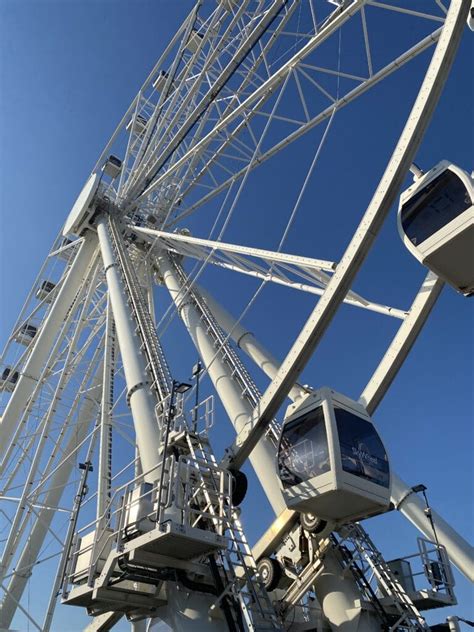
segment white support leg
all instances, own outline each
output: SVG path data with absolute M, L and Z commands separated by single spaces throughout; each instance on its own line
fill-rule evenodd
M 402 324 L 383 358 L 366 387 L 360 399 L 370 414 L 374 412 L 387 390 L 409 352 L 428 317 L 445 283 L 429 272 L 413 303 L 408 316 Z M 199 288 L 220 326 L 228 333 L 232 331 L 232 337 L 262 371 L 272 378 L 279 367 L 269 351 L 237 322 L 208 292 Z M 459 534 L 436 512 L 432 509 L 432 516 L 440 543 L 444 545 L 452 562 L 465 576 L 474 581 L 474 548 Z M 426 507 L 423 502 L 397 474 L 392 472 L 392 495 L 391 500 L 395 507 L 426 537 L 433 540 L 434 536 L 430 522 L 424 511 Z M 293 387 L 288 396 L 294 401 L 301 394 Z M 288 526 L 292 520 L 292 511 L 284 514 Z M 246 346 L 239 344 L 239 340 L 245 340 L 242 336 L 248 337 L 250 344 Z
M 118 342 L 122 358 L 128 393 L 128 397 L 133 419 L 142 468 L 147 473 L 144 478 L 152 482 L 156 477 L 157 473 L 156 469 L 160 445 L 160 436 L 155 411 L 155 403 L 149 384 L 150 378 L 147 372 L 145 357 L 140 349 L 141 342 L 135 330 L 137 326 L 130 309 L 119 271 L 119 263 L 115 257 L 110 240 L 107 225 L 107 221 L 105 217 L 98 220 L 97 228 L 111 304 L 114 318 Z
M 254 362 L 270 379 L 274 378 L 278 371 L 280 364 L 267 350 L 263 348 L 253 333 L 247 330 L 226 310 L 217 301 L 209 292 L 200 286 L 197 286 L 197 289 L 204 299 L 220 326 L 234 341 Z M 309 391 L 299 384 L 295 383 L 288 393 L 288 397 L 293 401 L 306 395 Z
M 248 420 L 252 410 L 250 403 L 242 397 L 239 389 L 233 379 L 229 368 L 218 356 L 214 358 L 216 350 L 190 297 L 184 297 L 179 281 L 167 255 L 163 253 L 158 259 L 162 278 L 176 305 L 179 313 L 200 355 L 218 394 L 237 433 Z M 315 589 L 326 616 L 330 622 L 333 630 L 339 632 L 375 632 L 380 629 L 378 622 L 370 613 L 361 611 L 360 605 L 360 593 L 352 578 L 342 576 L 342 569 L 334 552 L 329 549 L 325 558 L 326 570 L 315 582 Z M 250 461 L 277 516 L 286 508 L 277 479 L 275 460 L 275 448 L 265 437 L 261 437 L 250 457 Z
M 216 351 L 213 342 L 207 333 L 206 327 L 201 318 L 190 297 L 183 298 L 180 282 L 171 264 L 167 254 L 163 253 L 159 258 L 160 273 L 167 288 L 177 307 L 179 313 L 200 355 L 231 422 L 238 433 L 243 426 L 252 411 L 250 404 L 243 398 L 239 387 L 235 384 L 230 369 L 219 356 L 214 358 Z M 256 472 L 275 513 L 280 514 L 286 506 L 275 478 L 275 448 L 264 436 L 249 459 Z

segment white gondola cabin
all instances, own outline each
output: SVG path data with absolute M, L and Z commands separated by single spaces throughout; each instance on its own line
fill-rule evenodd
M 448 161 L 441 161 L 438 165 L 420 177 L 401 195 L 398 213 L 398 230 L 408 250 L 424 265 L 464 295 L 472 295 L 474 290 L 474 182 L 468 173 Z
M 70 261 L 73 257 L 77 249 L 70 245 L 74 242 L 69 237 L 63 237 L 60 244 L 59 249 L 60 251 L 58 255 L 58 258 L 64 261 Z
M 153 83 L 153 87 L 156 91 L 161 92 L 164 90 L 167 81 L 169 77 L 169 73 L 162 69 Z M 174 91 L 175 85 L 173 80 L 169 85 L 168 92 Z
M 53 295 L 52 293 L 56 286 L 56 284 L 47 280 L 43 280 L 39 285 L 36 292 L 35 296 L 40 300 L 44 300 L 47 302 L 51 302 Z
M 369 415 L 361 405 L 327 388 L 320 388 L 301 402 L 290 406 L 282 428 L 277 460 L 278 472 L 287 506 L 291 509 L 316 516 L 324 520 L 342 523 L 385 512 L 390 506 L 390 473 L 387 453 Z
M 15 387 L 19 377 L 19 372 L 17 371 L 12 372 L 12 368 L 8 366 L 3 369 L 0 379 L 0 390 L 12 392 Z
M 16 333 L 14 337 L 15 341 L 21 344 L 28 345 L 33 339 L 37 333 L 37 327 L 33 325 L 27 323 L 23 325 Z
M 133 128 L 133 132 L 139 136 L 143 134 L 146 128 L 148 121 L 143 115 L 137 114 L 134 121 L 133 119 L 130 119 L 126 126 L 126 130 L 129 131 Z
M 204 36 L 203 35 L 203 34 L 198 32 L 194 29 L 192 29 L 191 33 L 187 42 L 186 47 L 191 53 L 195 53 L 200 45 Z
M 121 171 L 122 167 L 122 161 L 117 157 L 111 154 L 104 165 L 103 169 L 104 173 L 112 179 L 117 178 Z

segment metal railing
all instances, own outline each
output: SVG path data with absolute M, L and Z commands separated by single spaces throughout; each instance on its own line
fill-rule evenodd
M 159 464 L 149 472 L 140 475 L 115 490 L 102 516 L 82 527 L 75 535 L 63 582 L 63 597 L 67 597 L 71 584 L 86 583 L 92 587 L 96 578 L 100 573 L 107 555 L 117 555 L 124 550 L 126 543 L 142 534 L 153 530 L 164 531 L 167 523 L 172 522 L 186 528 L 198 529 L 224 536 L 232 529 L 233 516 L 231 503 L 232 477 L 229 472 L 213 464 L 183 454 L 177 459 L 172 454 L 164 460 L 165 473 L 160 493 L 157 480 L 149 485 L 143 481 L 152 471 L 159 470 Z M 88 572 L 78 573 L 78 560 L 81 555 L 83 560 L 89 557 Z M 81 545 L 83 538 L 94 531 L 92 542 L 86 546 Z
M 153 378 L 153 385 L 156 389 L 161 400 L 165 399 L 171 391 L 171 385 L 172 381 L 170 371 L 153 322 L 143 297 L 140 285 L 133 268 L 130 264 L 124 243 L 113 218 L 109 214 L 109 220 L 108 224 L 111 237 L 111 242 L 117 258 L 119 260 L 122 277 L 126 290 L 129 296 L 131 306 L 137 321 L 139 332 L 149 364 L 149 368 Z

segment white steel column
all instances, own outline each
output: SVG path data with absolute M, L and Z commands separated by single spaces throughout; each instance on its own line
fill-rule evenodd
M 136 332 L 137 325 L 133 318 L 119 271 L 119 263 L 116 259 L 110 241 L 106 216 L 98 220 L 97 228 L 111 304 L 114 318 L 119 348 L 121 353 L 128 392 L 127 398 L 131 409 L 142 468 L 144 472 L 150 472 L 144 477 L 152 482 L 157 473 L 152 471 L 157 465 L 160 443 L 160 435 L 154 408 L 155 403 L 150 387 L 150 379 L 146 369 L 146 361 L 141 350 L 141 341 Z
M 421 330 L 444 284 L 433 273 L 428 273 L 410 309 L 410 314 L 401 326 L 360 400 L 370 414 L 374 412 Z M 228 332 L 232 331 L 232 337 L 265 374 L 272 378 L 278 368 L 278 364 L 269 351 L 237 322 L 208 292 L 200 288 L 206 302 L 222 328 Z M 426 537 L 433 541 L 434 536 L 431 524 L 425 513 L 426 508 L 421 498 L 401 479 L 392 470 L 392 493 L 391 500 L 395 507 Z M 474 548 L 435 511 L 431 509 L 438 539 L 445 547 L 452 562 L 465 576 L 474 581 Z M 301 396 L 295 385 L 289 392 L 289 396 L 293 401 Z M 243 336 L 247 336 L 248 345 L 239 344 Z M 287 514 L 290 525 L 292 514 Z M 304 394 L 303 387 L 299 386 L 300 391 Z
M 195 345 L 200 355 L 231 422 L 238 433 L 248 421 L 249 416 L 252 411 L 251 405 L 243 398 L 240 390 L 233 380 L 230 369 L 221 359 L 219 355 L 214 358 L 216 351 L 213 342 L 207 334 L 206 327 L 189 296 L 183 297 L 180 281 L 177 277 L 167 254 L 161 253 L 158 259 L 162 278 Z M 262 438 L 250 457 L 253 468 L 256 472 L 275 513 L 279 515 L 286 506 L 279 487 L 276 483 L 275 449 L 266 438 Z
M 200 286 L 196 286 L 198 291 L 203 297 L 220 326 L 234 341 L 270 379 L 274 378 L 278 371 L 280 364 L 272 355 L 269 351 L 264 348 L 255 337 L 253 333 L 244 328 L 209 292 Z M 289 391 L 288 397 L 293 401 L 311 392 L 296 382 Z
M 9 447 L 10 440 L 15 430 L 16 424 L 26 405 L 27 401 L 32 394 L 46 362 L 52 346 L 63 321 L 66 317 L 86 272 L 92 260 L 97 241 L 93 233 L 88 232 L 61 287 L 48 315 L 31 344 L 32 349 L 6 407 L 0 423 L 0 458 Z
M 158 258 L 160 273 L 167 288 L 177 307 L 179 313 L 208 371 L 215 388 L 237 433 L 247 423 L 252 411 L 250 403 L 243 398 L 231 375 L 229 368 L 215 354 L 216 350 L 191 299 L 182 292 L 180 283 L 173 269 L 167 254 L 161 253 Z M 360 604 L 361 594 L 352 578 L 342 575 L 342 569 L 334 552 L 330 550 L 325 557 L 325 572 L 315 580 L 316 593 L 333 630 L 339 632 L 377 632 L 380 623 L 369 613 L 361 611 Z M 280 515 L 286 508 L 277 479 L 275 447 L 263 435 L 258 442 L 249 459 L 276 515 Z

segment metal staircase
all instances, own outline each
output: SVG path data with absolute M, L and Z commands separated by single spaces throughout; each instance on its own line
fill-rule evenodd
M 122 238 L 113 217 L 109 215 L 108 227 L 115 256 L 120 263 L 120 270 L 123 283 L 128 296 L 129 303 L 137 322 L 138 333 L 142 341 L 142 346 L 149 363 L 149 370 L 154 378 L 152 386 L 158 393 L 162 402 L 170 393 L 172 380 L 166 359 L 157 335 L 155 327 L 143 296 L 142 290 L 135 271 L 131 263 Z
M 216 556 L 220 564 L 220 569 L 226 580 L 226 586 L 216 601 L 216 606 L 224 599 L 230 598 L 231 602 L 239 604 L 247 629 L 252 632 L 282 629 L 272 603 L 264 586 L 257 572 L 257 566 L 246 538 L 239 517 L 239 509 L 232 508 L 231 520 L 225 534 L 229 544 L 228 548 L 218 552 Z M 205 465 L 202 471 L 212 472 L 218 465 L 206 436 L 194 433 L 185 433 L 186 442 L 190 453 L 193 459 Z M 213 493 L 217 484 L 211 473 L 210 480 L 205 480 L 202 476 L 200 481 L 207 503 L 207 510 L 212 511 L 213 505 Z M 238 615 L 235 622 L 237 629 L 242 629 Z
M 388 631 L 405 630 L 412 632 L 429 630 L 429 627 L 400 582 L 387 563 L 367 533 L 359 523 L 351 523 L 343 527 L 339 533 L 342 539 L 338 545 L 345 555 L 351 558 L 348 565 L 357 576 L 358 581 L 362 581 L 365 576 L 362 569 L 357 565 L 356 559 L 357 555 L 365 562 L 377 581 L 380 592 L 385 596 L 389 597 L 393 606 L 394 615 L 390 616 L 389 611 L 384 608 L 369 583 L 365 579 L 365 587 L 369 593 L 371 602 L 377 610 L 383 609 L 379 612 L 385 621 L 390 621 Z

